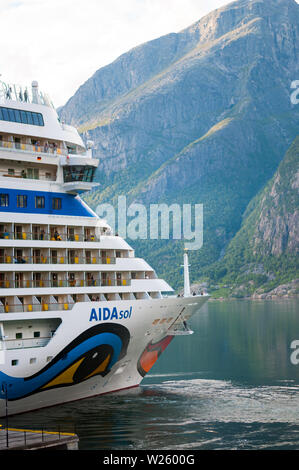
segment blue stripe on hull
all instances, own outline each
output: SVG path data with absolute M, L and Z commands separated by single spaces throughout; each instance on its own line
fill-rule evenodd
M 88 208 L 78 196 L 70 194 L 52 192 L 34 191 L 19 189 L 15 190 L 15 189 L 0 188 L 0 194 L 8 194 L 9 202 L 7 207 L 0 207 L 0 212 L 13 212 L 22 213 L 45 214 L 55 215 L 76 216 L 94 217 L 95 215 L 92 210 Z M 27 196 L 27 207 L 23 208 L 17 207 L 17 195 L 23 195 Z M 45 199 L 45 208 L 35 208 L 35 196 L 43 196 Z M 52 202 L 53 198 L 61 198 L 61 209 L 57 210 L 52 208 Z

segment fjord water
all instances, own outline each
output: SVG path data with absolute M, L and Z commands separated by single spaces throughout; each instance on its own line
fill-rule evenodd
M 173 450 L 258 449 L 299 449 L 299 366 L 291 362 L 291 342 L 299 339 L 299 300 L 286 299 L 277 301 L 209 301 L 190 323 L 194 332 L 193 336 L 178 337 L 172 342 L 143 382 L 140 388 L 95 398 L 9 418 L 10 425 L 37 428 L 46 425 L 50 428 L 59 426 L 71 430 L 75 427 L 80 440 L 79 449 L 139 450 L 144 449 Z

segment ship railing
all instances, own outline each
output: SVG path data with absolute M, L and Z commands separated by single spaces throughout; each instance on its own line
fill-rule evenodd
M 41 304 L 6 304 L 0 306 L 0 313 L 24 313 L 31 312 L 52 311 L 71 310 L 75 304 L 67 302 L 61 303 L 50 303 L 44 302 Z
M 5 339 L 5 344 L 6 350 L 27 348 L 40 347 L 46 346 L 52 337 L 48 335 L 48 337 L 31 338 L 13 339 Z
M 67 156 L 70 152 L 66 149 L 62 149 L 53 145 L 45 143 L 43 144 L 30 144 L 12 141 L 8 141 L 0 140 L 0 150 L 11 150 L 19 152 L 33 153 L 37 153 L 41 154 L 58 156 L 62 155 Z
M 101 284 L 100 285 L 105 287 L 108 286 L 130 286 L 131 284 L 131 278 L 127 277 L 129 278 L 115 279 L 111 279 L 101 280 Z
M 10 100 L 20 102 L 39 104 L 46 106 L 51 107 L 55 109 L 53 104 L 48 94 L 40 91 L 37 87 L 34 92 L 32 87 L 30 88 L 26 86 L 25 87 L 18 84 L 6 83 L 0 80 L 0 102 Z
M 100 238 L 94 235 L 83 235 L 79 234 L 71 235 L 64 233 L 58 233 L 43 232 L 41 233 L 21 231 L 23 232 L 12 232 L 6 231 L 0 233 L 0 239 L 28 240 L 53 241 L 67 241 L 82 242 L 80 241 L 89 242 L 99 242 Z
M 116 262 L 116 258 L 114 257 L 100 257 L 96 256 L 86 257 L 75 256 L 65 261 L 65 264 L 115 264 Z
M 99 257 L 95 256 L 87 257 L 73 256 L 75 257 L 70 258 L 63 256 L 59 256 L 55 257 L 51 256 L 50 257 L 41 255 L 39 256 L 19 256 L 15 257 L 13 256 L 8 255 L 0 257 L 0 264 L 72 264 L 116 264 L 116 257 Z
M 35 180 L 52 181 L 56 181 L 56 176 L 55 176 L 51 174 L 48 178 L 48 176 L 44 176 L 38 175 L 39 176 L 31 175 L 25 173 L 24 174 L 25 170 L 20 171 L 17 173 L 8 173 L 7 171 L 1 170 L 0 171 L 0 177 L 11 178 L 25 178 Z
M 43 288 L 55 288 L 78 287 L 86 287 L 119 286 L 131 286 L 131 278 L 113 279 L 108 279 L 102 280 L 98 278 L 91 279 L 63 279 L 51 280 L 47 279 L 33 280 L 26 279 L 20 280 L 14 280 L 6 279 L 0 281 L 0 289 L 4 289 Z

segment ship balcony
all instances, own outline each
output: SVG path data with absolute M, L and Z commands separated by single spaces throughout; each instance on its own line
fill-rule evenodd
M 127 254 L 127 252 L 122 253 L 114 250 L 100 250 L 91 246 L 87 248 L 76 248 L 59 246 L 55 245 L 54 249 L 50 246 L 44 247 L 33 248 L 29 246 L 24 246 L 16 247 L 8 246 L 4 248 L 0 248 L 0 264 L 7 265 L 14 264 L 19 265 L 28 265 L 32 264 L 37 265 L 47 265 L 51 264 L 58 265 L 115 265 L 118 258 L 124 265 L 125 257 L 120 257 L 121 253 L 123 255 Z M 25 266 L 25 270 L 29 269 Z
M 0 302 L 0 314 L 11 313 L 25 313 L 32 312 L 55 311 L 71 310 L 74 306 L 76 302 L 83 302 L 90 301 L 89 296 L 85 294 L 73 295 L 63 293 L 54 296 L 52 295 L 44 295 L 36 297 L 35 295 L 23 295 L 19 298 L 17 295 L 11 296 L 1 297 Z
M 0 232 L 0 239 L 25 240 L 57 241 L 92 242 L 99 242 L 100 238 L 96 236 L 92 233 L 76 233 L 71 235 L 62 231 L 56 230 L 54 229 L 49 232 L 43 230 L 31 232 L 21 229 L 13 232 L 6 230 Z
M 68 150 L 63 148 L 58 147 L 57 143 L 39 142 L 37 140 L 35 144 L 24 143 L 17 141 L 11 135 L 11 140 L 6 140 L 0 139 L 0 155 L 5 152 L 13 152 L 19 154 L 36 154 L 42 156 L 64 156 L 68 155 Z
M 94 159 L 89 151 L 82 147 L 74 149 L 66 148 L 59 142 L 50 142 L 46 139 L 38 140 L 31 138 L 32 143 L 24 142 L 25 139 L 20 137 L 16 137 L 12 135 L 5 138 L 3 135 L 0 135 L 0 158 L 9 159 L 18 159 L 22 158 L 22 161 L 31 161 L 33 156 L 38 160 L 42 160 L 50 164 L 57 164 L 58 159 L 63 164 L 79 164 L 97 166 L 98 164 L 98 160 Z
M 10 304 L 0 305 L 0 313 L 26 313 L 30 312 L 51 311 L 70 310 L 74 307 L 74 303 L 75 302 L 71 303 L 66 300 L 66 301 L 62 303 L 56 302 L 50 302 L 48 301 L 40 303 L 33 303 L 33 302 L 25 304 L 20 303 L 18 304 Z
M 0 290 L 4 289 L 16 289 L 39 288 L 55 288 L 96 287 L 131 286 L 131 280 L 128 276 L 121 279 L 109 278 L 100 278 L 92 275 L 85 279 L 79 277 L 73 277 L 71 276 L 67 278 L 59 276 L 62 273 L 52 274 L 51 279 L 41 277 L 40 279 L 29 279 L 22 275 L 25 273 L 17 273 L 19 278 L 17 279 L 10 279 L 8 278 L 0 279 Z
M 20 255 L 16 256 L 8 254 L 10 255 L 0 256 L 0 264 L 67 264 L 71 265 L 76 264 L 116 264 L 116 257 L 98 257 L 100 256 L 85 257 L 81 256 L 67 257 L 63 255 L 55 255 L 49 256 L 45 255 L 31 256 Z
M 22 169 L 11 169 L 7 167 L 6 169 L 0 168 L 0 179 L 6 180 L 7 178 L 32 180 L 39 181 L 49 181 L 51 182 L 56 181 L 57 177 L 56 174 L 56 170 L 54 171 L 48 168 L 44 168 L 43 171 L 39 169 L 27 167 Z

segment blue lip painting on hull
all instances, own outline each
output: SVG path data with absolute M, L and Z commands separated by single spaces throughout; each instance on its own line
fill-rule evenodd
M 129 331 L 125 327 L 121 325 L 105 323 L 100 325 L 95 326 L 87 330 L 74 340 L 66 347 L 44 368 L 37 373 L 29 377 L 22 378 L 9 376 L 0 371 L 0 382 L 7 385 L 0 390 L 0 398 L 5 399 L 7 395 L 8 400 L 16 400 L 40 392 L 54 388 L 70 386 L 81 382 L 96 375 L 106 376 L 109 373 L 113 365 L 126 355 L 130 337 Z

